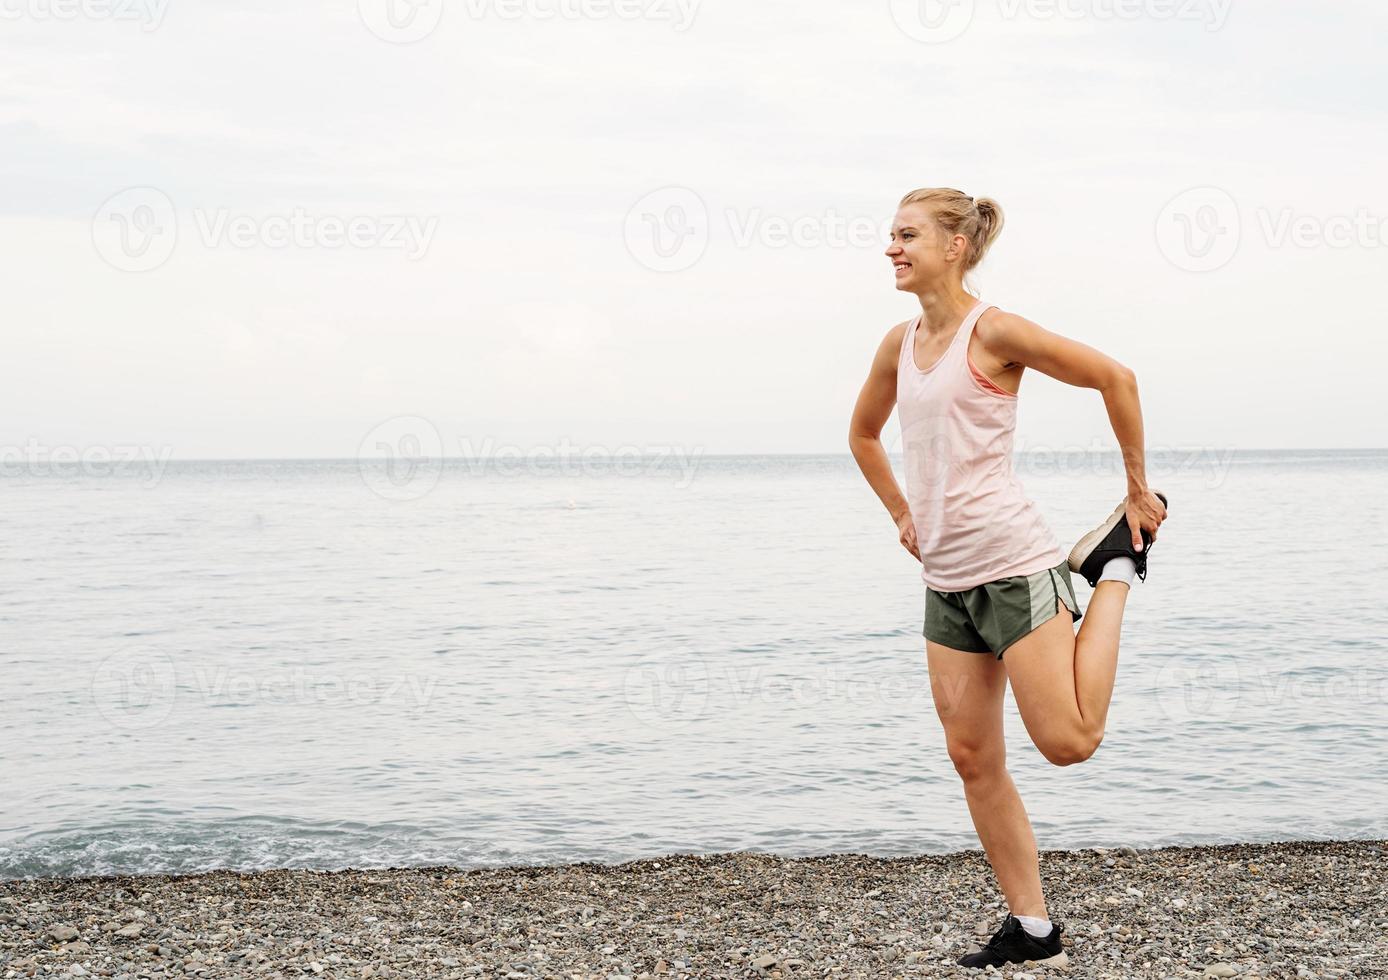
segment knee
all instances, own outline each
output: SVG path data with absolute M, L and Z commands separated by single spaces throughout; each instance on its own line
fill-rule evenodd
M 1074 765 L 1086 761 L 1093 756 L 1103 739 L 1103 732 L 1094 735 L 1078 733 L 1070 738 L 1041 747 L 1042 755 L 1052 764 L 1060 767 Z
M 949 755 L 956 771 L 965 783 L 985 779 L 995 776 L 1005 768 L 1003 753 L 994 747 L 986 747 L 959 741 L 950 741 L 947 746 Z

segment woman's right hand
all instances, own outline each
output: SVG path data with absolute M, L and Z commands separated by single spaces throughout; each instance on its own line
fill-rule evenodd
M 917 539 L 917 533 L 911 513 L 907 512 L 896 520 L 900 542 L 917 560 L 921 561 Z

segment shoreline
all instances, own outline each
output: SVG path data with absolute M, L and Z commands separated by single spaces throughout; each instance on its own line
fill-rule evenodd
M 614 864 L 517 865 L 466 869 L 448 866 L 326 871 L 292 869 L 0 880 L 0 978 L 62 974 L 68 976 L 593 977 L 985 976 L 953 961 L 986 940 L 1006 912 L 981 849 L 943 854 L 885 858 L 856 854 L 787 858 L 756 852 L 669 855 Z M 1388 949 L 1388 840 L 1345 840 L 1041 851 L 1041 869 L 1052 919 L 1063 926 L 1069 968 L 1007 967 L 998 972 L 1017 977 L 1352 977 L 1384 975 Z

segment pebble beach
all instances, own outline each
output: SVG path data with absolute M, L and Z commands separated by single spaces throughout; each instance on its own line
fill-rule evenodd
M 748 852 L 671 856 L 625 863 L 471 869 L 443 867 L 331 871 L 289 870 L 0 881 L 0 977 L 149 977 L 497 978 L 814 977 L 957 977 L 987 975 L 955 966 L 955 958 L 980 944 L 998 926 L 1005 911 L 981 849 L 950 854 L 888 859 L 855 854 L 793 859 Z M 1043 851 L 1041 868 L 1053 920 L 1063 925 L 1068 967 L 1015 966 L 997 971 L 1016 980 L 1044 977 L 1388 977 L 1385 841 L 1345 841 Z

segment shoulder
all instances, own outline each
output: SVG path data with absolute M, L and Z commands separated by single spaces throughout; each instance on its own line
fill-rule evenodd
M 983 348 L 1009 365 L 1018 363 L 1026 351 L 1035 345 L 1045 332 L 1039 325 L 1017 314 L 994 307 L 984 312 L 977 322 L 974 333 Z
M 879 352 L 899 350 L 904 343 L 907 333 L 912 321 L 908 320 L 893 326 L 886 332 L 879 345 Z
M 1036 327 L 1034 323 L 1014 313 L 993 307 L 985 311 L 980 317 L 975 328 L 975 334 L 986 344 L 1001 341 Z
M 908 329 L 912 321 L 908 320 L 890 328 L 880 342 L 874 357 L 874 363 L 879 370 L 894 370 L 901 355 Z

